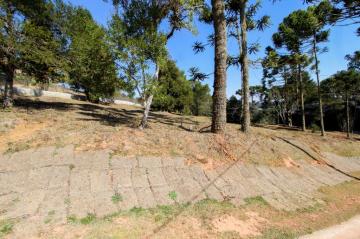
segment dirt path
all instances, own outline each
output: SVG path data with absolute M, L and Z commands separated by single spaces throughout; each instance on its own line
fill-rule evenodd
M 180 157 L 176 158 L 144 157 L 130 158 L 111 155 L 111 151 L 106 150 L 82 152 L 74 152 L 74 146 L 70 145 L 63 148 L 46 147 L 18 152 L 11 155 L 0 155 L 0 220 L 9 219 L 16 219 L 20 221 L 15 225 L 14 236 L 21 239 L 26 235 L 36 235 L 49 224 L 63 224 L 71 217 L 83 218 L 90 213 L 100 217 L 122 210 L 127 210 L 135 207 L 150 208 L 159 205 L 168 205 L 177 202 L 181 203 L 194 202 L 207 198 L 219 200 L 229 200 L 236 205 L 243 204 L 245 199 L 252 197 L 261 196 L 274 208 L 291 211 L 321 203 L 318 198 L 317 189 L 322 186 L 332 186 L 352 179 L 324 165 L 301 162 L 299 166 L 290 168 L 247 165 L 237 163 L 227 168 L 218 168 L 214 170 L 205 170 L 199 165 L 187 165 L 185 159 Z M 331 159 L 334 164 L 339 163 L 346 170 L 360 171 L 360 161 L 357 157 L 345 160 L 335 156 Z
M 333 226 L 313 233 L 312 234 L 301 237 L 299 238 L 302 239 L 359 239 L 360 237 L 360 215 L 359 215 L 347 221 L 338 225 Z

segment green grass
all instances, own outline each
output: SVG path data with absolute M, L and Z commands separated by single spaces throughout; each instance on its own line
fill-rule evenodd
M 111 199 L 114 204 L 118 204 L 119 202 L 123 201 L 123 200 L 122 196 L 118 193 L 115 193 L 112 197 Z
M 175 191 L 171 191 L 171 193 L 170 191 L 168 195 L 171 200 L 176 201 L 177 197 L 178 197 L 176 192 Z
M 262 196 L 255 196 L 257 197 L 253 197 L 245 198 L 244 200 L 247 205 L 254 205 L 254 204 L 256 205 L 267 206 L 269 205 L 266 201 Z
M 73 224 L 77 223 L 78 220 L 76 216 L 74 215 L 69 215 L 67 218 L 67 222 Z
M 293 239 L 298 238 L 299 235 L 298 235 L 294 232 L 284 229 L 272 228 L 265 230 L 262 235 L 256 238 L 257 239 Z
M 92 213 L 88 213 L 86 217 L 80 219 L 80 223 L 86 225 L 87 225 L 95 221 L 96 219 L 96 215 Z
M 139 207 L 134 207 L 130 209 L 129 213 L 136 216 L 141 216 L 145 214 L 146 212 L 147 211 L 143 208 Z
M 14 221 L 10 220 L 4 220 L 0 221 L 0 238 L 2 238 L 6 235 L 10 234 L 13 230 L 14 225 Z
M 8 145 L 8 147 L 4 154 L 11 154 L 22 151 L 30 149 L 30 145 L 27 143 L 18 142 L 16 143 L 9 142 Z

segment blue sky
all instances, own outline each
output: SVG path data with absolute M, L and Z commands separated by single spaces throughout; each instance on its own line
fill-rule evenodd
M 192 50 L 192 46 L 195 41 L 205 41 L 207 36 L 213 31 L 212 26 L 200 23 L 196 23 L 198 34 L 194 35 L 190 32 L 185 30 L 179 31 L 175 33 L 168 43 L 168 49 L 171 56 L 177 63 L 178 67 L 187 73 L 190 67 L 199 67 L 202 72 L 207 73 L 213 72 L 214 64 L 214 60 L 213 48 L 208 48 L 205 52 L 195 55 Z M 360 38 L 355 35 L 356 26 L 349 26 L 345 27 L 331 27 L 330 41 L 321 45 L 329 47 L 329 52 L 320 55 L 320 73 L 322 80 L 342 69 L 346 69 L 346 62 L 344 59 L 345 55 L 352 53 L 360 48 Z M 254 42 L 259 42 L 262 48 L 257 55 L 251 56 L 252 60 L 264 56 L 265 47 L 272 44 L 271 39 L 272 34 L 276 31 L 279 24 L 286 16 L 295 10 L 307 7 L 302 4 L 303 0 L 286 0 L 278 2 L 274 4 L 269 0 L 263 0 L 263 6 L 258 15 L 270 15 L 272 24 L 271 27 L 262 32 L 258 32 L 254 31 L 249 33 L 249 43 Z M 113 8 L 109 1 L 108 3 L 101 0 L 67 0 L 74 5 L 79 5 L 85 7 L 90 11 L 97 22 L 105 26 L 110 19 L 113 12 Z M 240 87 L 240 70 L 235 67 L 231 67 L 228 71 L 227 80 L 227 96 L 229 97 L 234 94 Z M 250 85 L 261 84 L 262 70 L 260 67 L 250 69 Z M 238 47 L 234 40 L 229 40 L 228 47 L 229 54 L 236 55 Z M 212 76 L 205 81 L 212 89 L 213 81 Z

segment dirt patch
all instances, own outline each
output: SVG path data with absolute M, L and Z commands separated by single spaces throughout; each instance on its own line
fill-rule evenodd
M 260 236 L 261 234 L 259 227 L 265 223 L 267 223 L 267 220 L 261 217 L 255 212 L 248 212 L 245 214 L 249 217 L 248 218 L 247 220 L 240 220 L 230 215 L 224 215 L 219 218 L 213 219 L 212 223 L 214 227 L 217 232 L 222 232 L 233 231 L 238 233 L 240 237 Z
M 341 155 L 360 155 L 360 140 L 348 140 L 342 137 L 332 137 L 344 135 L 341 133 L 328 133 L 325 139 L 317 134 L 292 129 L 267 126 L 252 127 L 250 134 L 245 134 L 240 131 L 240 125 L 228 123 L 226 133 L 222 136 L 216 136 L 207 132 L 199 133 L 198 130 L 210 124 L 210 118 L 206 117 L 185 116 L 161 112 L 151 112 L 149 120 L 149 127 L 143 131 L 133 127 L 141 114 L 141 108 L 123 105 L 117 105 L 103 106 L 80 101 L 41 97 L 41 98 L 22 97 L 16 99 L 15 106 L 11 112 L 3 112 L 1 117 L 5 119 L 16 119 L 22 124 L 15 129 L 9 130 L 0 136 L 0 150 L 5 151 L 10 147 L 7 143 L 12 142 L 29 147 L 74 145 L 78 151 L 85 151 L 97 149 L 111 149 L 114 154 L 124 156 L 151 156 L 172 157 L 181 156 L 189 159 L 189 163 L 196 163 L 201 165 L 206 169 L 212 169 L 237 160 L 247 163 L 260 164 L 275 166 L 296 166 L 298 160 L 313 161 L 309 156 L 276 137 L 287 137 L 307 145 L 312 148 L 316 155 L 322 151 L 328 151 L 337 153 Z M 287 157 L 291 155 L 291 161 Z
M 13 144 L 17 142 L 22 140 L 31 138 L 35 132 L 39 131 L 46 128 L 47 127 L 47 123 L 43 122 L 30 122 L 22 120 L 21 122 L 17 123 L 15 127 L 5 134 L 1 135 L 0 138 L 0 152 L 4 152 L 7 148 L 9 143 Z

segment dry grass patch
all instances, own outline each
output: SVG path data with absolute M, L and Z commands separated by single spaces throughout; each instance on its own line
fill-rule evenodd
M 213 200 L 203 200 L 191 205 L 187 204 L 183 205 L 177 204 L 169 206 L 161 206 L 151 209 L 135 208 L 129 211 L 117 213 L 104 218 L 95 218 L 90 224 L 83 224 L 79 218 L 77 222 L 48 230 L 47 234 L 43 234 L 43 238 L 148 238 L 210 238 L 291 239 L 347 220 L 353 216 L 360 213 L 360 183 L 354 181 L 331 187 L 324 187 L 320 190 L 323 196 L 325 203 L 293 212 L 288 212 L 276 210 L 267 204 L 261 196 L 247 199 L 245 205 L 237 207 L 228 202 L 220 202 Z
M 144 132 L 132 127 L 141 115 L 141 108 L 123 105 L 117 105 L 103 106 L 80 101 L 51 98 L 37 98 L 25 97 L 16 99 L 16 105 L 10 112 L 1 112 L 1 119 L 9 119 L 11 126 L 4 130 L 0 137 L 0 152 L 11 152 L 29 148 L 44 146 L 55 146 L 60 147 L 70 144 L 74 144 L 78 151 L 102 149 L 111 149 L 115 154 L 127 156 L 158 156 L 165 157 L 182 156 L 188 158 L 190 163 L 196 163 L 201 164 L 208 168 L 213 168 L 237 159 L 249 163 L 282 166 L 301 160 L 312 160 L 308 155 L 276 137 L 278 136 L 292 138 L 312 147 L 315 152 L 328 151 L 347 156 L 360 155 L 360 140 L 346 140 L 343 133 L 329 133 L 325 139 L 318 134 L 274 126 L 253 127 L 249 135 L 244 134 L 239 130 L 241 125 L 227 124 L 227 133 L 223 136 L 217 136 L 207 132 L 210 121 L 208 117 L 185 116 L 161 112 L 151 112 L 149 126 Z M 204 133 L 199 133 L 199 129 L 204 129 Z

